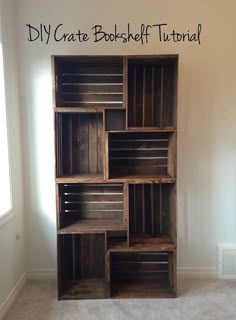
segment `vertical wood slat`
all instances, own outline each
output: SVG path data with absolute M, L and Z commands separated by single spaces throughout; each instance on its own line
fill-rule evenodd
M 133 118 L 134 116 L 133 123 L 135 128 L 136 124 L 136 103 L 137 87 L 137 72 L 135 67 L 134 69 L 134 91 L 133 98 L 134 96 L 133 109 L 133 115 L 134 113 Z
M 126 113 L 125 122 L 125 129 L 129 128 L 128 127 L 128 59 L 127 57 L 123 57 L 123 105 L 125 108 Z
M 177 149 L 176 151 L 177 145 L 177 134 L 176 132 L 169 135 L 168 150 L 168 174 L 170 177 L 174 177 L 176 176 L 176 172 L 177 154 Z
M 162 230 L 163 232 L 162 227 L 162 196 L 163 198 L 162 191 L 162 184 L 159 184 L 159 197 L 160 201 L 159 214 L 159 225 L 160 231 L 159 229 L 160 234 L 162 234 Z
M 152 67 L 152 72 L 151 87 L 151 126 L 154 127 L 154 81 L 155 73 L 155 69 L 156 68 Z
M 53 74 L 52 78 L 53 84 L 53 93 L 54 101 L 53 99 L 54 106 L 59 106 L 63 104 L 63 98 L 62 94 L 63 90 L 62 85 L 62 76 L 61 65 L 55 61 L 55 57 L 52 57 L 52 70 Z
M 69 126 L 68 135 L 68 145 L 69 151 L 68 149 L 69 153 L 69 171 L 71 175 L 73 171 L 73 120 L 72 115 L 69 115 L 68 122 L 68 128 Z
M 89 121 L 87 113 L 86 115 L 81 115 L 80 120 L 79 132 L 79 136 L 77 138 L 80 144 L 79 153 L 80 153 L 79 158 L 80 156 L 80 172 L 83 173 L 89 173 L 89 165 L 90 167 L 89 158 Z
M 144 65 L 143 67 L 143 89 L 142 93 L 143 91 L 142 106 L 142 127 L 146 126 L 145 125 L 145 105 L 146 89 L 146 69 Z
M 146 230 L 145 225 L 146 220 L 145 215 L 145 209 L 146 211 L 145 204 L 145 194 L 144 185 L 142 185 L 142 233 L 145 233 Z
M 161 68 L 161 86 L 160 90 L 161 94 L 160 105 L 160 126 L 162 126 L 162 124 L 163 118 L 162 120 L 163 114 L 163 65 Z
M 176 197 L 176 184 L 174 184 L 171 188 L 170 190 L 168 202 L 169 204 L 169 208 L 170 214 L 169 212 L 170 217 L 169 224 L 170 231 L 170 235 L 172 240 L 175 245 L 177 244 L 177 220 Z
M 109 179 L 109 171 L 110 173 L 109 166 L 109 136 L 108 138 L 109 133 L 107 132 L 105 132 L 104 135 L 104 152 L 105 150 L 104 157 L 104 177 L 105 179 Z
M 97 119 L 97 115 L 96 113 L 96 118 L 92 117 L 94 118 L 89 119 L 88 124 L 88 157 L 89 167 L 88 169 L 89 173 L 97 173 L 98 155 L 98 154 L 100 151 L 98 148 L 98 130 Z
M 55 167 L 55 175 L 58 177 L 63 175 L 63 167 L 62 162 L 63 164 L 62 154 L 61 149 L 62 151 L 62 142 L 63 144 L 62 137 L 63 130 L 62 123 L 62 118 L 60 114 L 55 114 L 54 120 L 55 132 L 55 160 L 56 158 Z

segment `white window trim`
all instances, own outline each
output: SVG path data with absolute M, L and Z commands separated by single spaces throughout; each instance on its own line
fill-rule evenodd
M 19 173 L 16 171 L 20 169 L 17 163 L 20 157 L 19 152 L 20 152 L 18 144 L 19 138 L 17 135 L 17 113 L 16 106 L 17 108 L 15 84 L 10 81 L 10 78 L 15 75 L 15 71 L 12 66 L 13 62 L 11 37 L 8 31 L 8 22 L 4 13 L 4 8 L 2 8 L 2 2 L 0 5 L 0 9 L 1 14 L 0 19 L 0 40 L 2 44 L 3 64 L 3 70 L 7 70 L 8 73 L 4 72 L 5 95 L 6 117 L 7 134 L 8 144 L 9 168 L 9 173 L 11 196 L 11 209 L 5 213 L 0 217 L 0 229 L 6 224 L 16 217 L 16 213 L 18 209 L 20 203 L 19 198 L 21 195 L 19 188 Z
M 6 79 L 6 74 L 5 69 L 6 71 L 6 67 L 4 56 L 4 48 L 2 40 L 2 33 L 0 36 L 0 40 L 2 44 L 3 64 L 4 89 L 5 91 L 5 101 L 6 121 L 7 136 L 8 152 L 9 171 L 10 191 L 11 209 L 7 211 L 0 216 L 0 228 L 15 217 L 14 203 L 13 198 L 13 190 L 12 175 L 12 171 L 13 165 L 12 167 L 13 152 L 14 148 L 13 147 L 13 141 L 12 128 L 10 128 L 11 111 L 12 111 L 8 103 L 7 91 L 6 86 L 7 88 Z M 1 33 L 1 29 L 0 27 L 0 31 Z

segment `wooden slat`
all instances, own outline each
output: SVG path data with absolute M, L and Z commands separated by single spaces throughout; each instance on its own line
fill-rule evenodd
M 58 234 L 76 234 L 81 233 L 79 234 L 99 233 L 104 232 L 110 230 L 126 230 L 126 226 L 123 225 L 122 221 L 118 220 L 110 219 L 111 220 L 99 219 L 84 219 L 75 221 L 77 220 L 68 221 L 67 225 L 59 230 L 58 229 Z
M 90 73 L 86 72 L 88 73 L 66 73 L 62 75 L 62 85 L 65 86 L 69 84 L 77 84 L 92 83 L 96 83 L 101 84 L 109 82 L 110 83 L 123 83 L 123 76 L 122 74 L 108 73 L 100 73 L 102 74 L 96 73 Z
M 118 108 L 120 106 L 118 105 L 123 105 L 123 98 L 122 94 L 106 94 L 106 91 L 101 91 L 105 93 L 100 94 L 96 94 L 78 93 L 70 94 L 72 93 L 63 94 L 64 102 L 66 104 L 77 104 L 83 106 L 83 104 L 86 108 L 86 104 L 91 105 L 108 104 L 106 105 L 117 104 Z M 110 91 L 112 91 L 112 88 L 110 88 Z
M 176 246 L 172 240 L 171 237 L 168 236 L 154 237 L 142 234 L 131 234 L 130 237 L 130 244 L 128 247 L 126 243 L 113 243 L 109 246 L 108 250 L 112 252 L 158 252 L 172 252 L 176 250 Z
M 88 175 L 90 174 L 80 175 L 64 176 L 62 177 L 56 178 L 56 183 L 82 183 L 86 184 L 95 183 L 99 183 L 103 182 L 110 183 L 133 183 L 137 184 L 148 183 L 174 183 L 176 182 L 176 178 L 170 177 L 169 176 L 165 174 L 157 176 L 154 176 L 153 173 L 149 174 L 147 172 L 143 173 L 133 174 L 126 175 L 128 174 L 122 174 L 118 173 L 118 178 L 116 174 L 115 176 L 114 174 L 114 178 L 111 178 L 104 180 L 102 175 Z
M 175 177 L 176 175 L 177 157 L 177 149 L 176 151 L 177 145 L 177 133 L 172 133 L 169 138 L 168 153 L 168 175 L 172 177 Z
M 116 147 L 110 149 L 110 155 L 111 159 L 114 158 L 118 158 L 116 159 L 123 158 L 138 158 L 149 158 L 151 159 L 156 157 L 157 158 L 162 158 L 162 157 L 167 159 L 168 155 L 168 149 L 166 148 L 159 148 L 161 149 L 155 148 L 139 148 L 137 149 L 132 147 L 130 148 L 125 147 L 123 148 L 121 147 L 120 149 Z

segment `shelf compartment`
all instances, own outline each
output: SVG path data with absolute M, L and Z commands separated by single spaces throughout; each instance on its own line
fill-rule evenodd
M 107 250 L 111 250 L 114 248 L 128 248 L 128 243 L 127 230 L 115 230 L 113 231 L 108 231 L 107 234 Z
M 107 297 L 107 288 L 105 282 L 105 239 L 104 234 L 69 235 L 58 235 L 58 278 L 59 282 L 58 289 L 58 298 L 62 300 L 73 299 L 102 299 Z
M 134 184 L 129 186 L 129 222 L 130 244 L 132 246 L 140 247 L 160 245 L 163 239 L 167 240 L 167 244 L 171 240 L 173 246 L 176 242 L 176 184 Z M 171 248 L 171 242 L 169 247 Z
M 60 234 L 64 233 L 91 232 L 111 230 L 122 230 L 126 229 L 124 214 L 124 192 L 122 184 L 60 184 L 57 186 L 58 190 L 58 229 Z
M 56 107 L 78 107 L 82 108 L 97 107 L 123 107 L 124 101 L 124 94 L 123 89 L 124 85 L 123 74 L 123 57 L 97 57 L 54 57 L 55 81 L 55 101 Z
M 125 130 L 126 128 L 126 114 L 125 110 L 106 110 L 105 113 L 105 129 L 106 131 L 119 130 Z
M 63 113 L 57 113 L 56 116 L 56 165 L 56 171 L 57 177 L 80 175 L 88 175 L 102 177 L 104 172 L 103 167 L 103 113 L 75 113 L 71 114 Z
M 174 297 L 176 293 L 176 281 L 175 270 L 176 256 L 175 252 L 128 252 L 110 252 L 110 284 L 111 296 L 115 298 L 135 298 Z
M 177 55 L 172 57 L 163 58 L 144 58 L 146 59 L 132 58 L 128 58 L 128 127 L 155 127 L 159 128 L 166 127 L 176 127 L 177 91 L 177 73 L 178 59 Z
M 109 179 L 120 178 L 124 177 L 136 179 L 139 175 L 143 178 L 150 178 L 154 179 L 158 177 L 175 177 L 176 169 L 176 132 L 124 132 L 109 132 L 108 135 L 108 174 Z

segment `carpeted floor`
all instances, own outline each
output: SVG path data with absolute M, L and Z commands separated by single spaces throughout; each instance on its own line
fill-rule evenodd
M 55 282 L 49 281 L 42 282 L 36 281 L 28 282 L 7 316 L 5 320 L 88 320 L 96 319 L 101 320 L 127 320 L 125 319 L 146 320 L 152 319 L 159 320 L 190 320 L 194 319 L 201 320 L 236 320 L 236 281 L 204 280 L 180 280 L 178 286 L 178 298 L 174 299 L 157 299 L 123 300 L 93 300 L 87 301 L 83 300 L 77 301 L 57 301 L 56 294 L 56 286 Z

